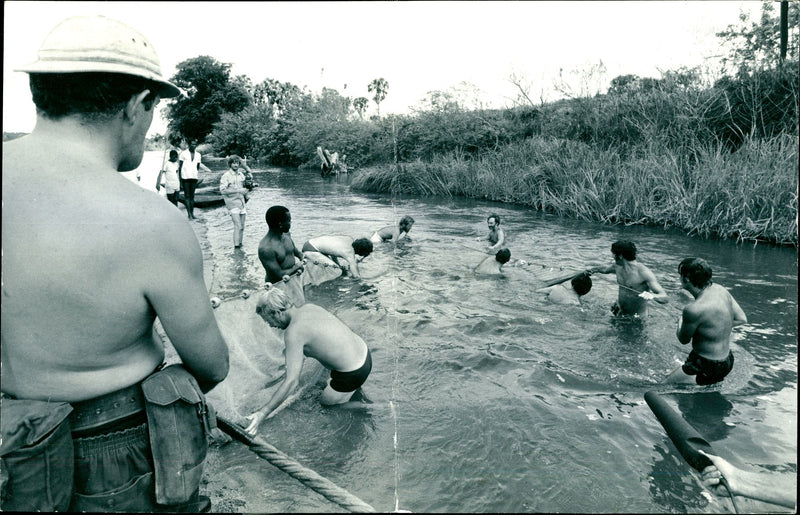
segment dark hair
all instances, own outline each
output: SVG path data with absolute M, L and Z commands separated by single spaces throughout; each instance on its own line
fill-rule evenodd
M 265 216 L 266 221 L 270 229 L 278 229 L 280 224 L 286 221 L 286 216 L 289 212 L 289 209 L 283 206 L 277 205 L 271 207 L 266 211 Z
M 571 279 L 571 284 L 573 288 L 579 296 L 585 295 L 591 290 L 592 286 L 592 281 L 590 276 L 585 272 Z
M 408 226 L 412 225 L 415 221 L 411 216 L 405 215 L 399 222 L 399 227 Z
M 635 245 L 633 242 L 625 240 L 620 240 L 613 243 L 611 249 L 612 253 L 616 255 L 620 255 L 628 261 L 632 261 L 636 259 L 636 254 L 637 250 Z
M 498 226 L 501 222 L 500 216 L 499 215 L 495 213 L 491 213 L 487 218 L 487 223 L 489 219 L 494 218 L 497 225 L 498 223 Z
M 502 249 L 498 250 L 495 257 L 497 261 L 503 264 L 507 263 L 510 259 L 511 255 L 510 251 L 507 247 Z
M 170 158 L 174 157 L 178 157 L 178 153 L 177 150 L 173 149 L 171 149 L 169 153 Z
M 703 258 L 685 258 L 679 265 L 678 269 L 681 276 L 687 278 L 692 285 L 698 288 L 703 288 L 712 283 L 712 270 L 708 263 Z
M 96 72 L 82 72 L 80 73 L 30 73 L 29 82 L 33 100 L 39 114 L 45 117 L 56 120 L 71 115 L 78 115 L 90 121 L 107 121 L 123 109 L 132 96 L 150 89 L 150 94 L 145 97 L 144 105 L 147 110 L 152 109 L 157 93 L 162 88 L 152 81 L 131 75 L 114 73 Z
M 369 255 L 373 250 L 373 243 L 369 239 L 365 238 L 360 238 L 353 241 L 352 246 L 354 250 L 355 254 L 365 257 Z

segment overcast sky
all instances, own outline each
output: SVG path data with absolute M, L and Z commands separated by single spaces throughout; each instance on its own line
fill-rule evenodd
M 389 82 L 389 91 L 380 113 L 403 113 L 423 99 L 430 90 L 446 90 L 467 81 L 482 91 L 485 103 L 496 108 L 509 105 L 518 92 L 508 79 L 512 73 L 523 79 L 535 101 L 560 98 L 552 86 L 562 68 L 567 79 L 577 76 L 571 72 L 603 62 L 606 69 L 602 91 L 611 79 L 622 74 L 659 77 L 659 71 L 698 65 L 722 53 L 715 33 L 738 22 L 740 9 L 753 15 L 760 11 L 760 2 L 691 1 L 639 1 L 392 2 L 33 2 L 5 1 L 4 10 L 3 130 L 7 132 L 31 132 L 36 118 L 25 75 L 12 69 L 35 60 L 40 43 L 54 26 L 68 16 L 100 14 L 122 21 L 142 32 L 157 49 L 166 78 L 173 75 L 179 62 L 204 54 L 232 65 L 232 75 L 247 74 L 255 85 L 268 77 L 306 87 L 318 93 L 323 86 L 333 88 L 345 96 L 371 98 L 366 85 L 379 76 Z M 149 134 L 163 133 L 165 124 L 157 116 Z M 370 99 L 370 115 L 376 107 Z

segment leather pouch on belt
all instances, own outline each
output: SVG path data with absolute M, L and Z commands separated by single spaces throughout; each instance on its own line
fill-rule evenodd
M 174 504 L 188 501 L 199 487 L 208 446 L 208 434 L 215 423 L 213 412 L 209 412 L 205 398 L 194 377 L 179 364 L 173 364 L 155 373 L 142 382 L 142 388 L 145 398 L 150 440 L 154 460 L 156 501 L 161 504 Z

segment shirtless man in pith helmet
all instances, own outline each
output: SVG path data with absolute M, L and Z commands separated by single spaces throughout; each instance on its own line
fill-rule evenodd
M 143 35 L 123 23 L 100 16 L 68 18 L 46 37 L 35 62 L 17 70 L 27 72 L 38 117 L 32 134 L 3 144 L 2 291 L 2 459 L 9 478 L 1 509 L 17 511 L 160 511 L 169 503 L 169 511 L 209 510 L 209 501 L 189 486 L 202 473 L 203 451 L 203 415 L 194 414 L 185 427 L 200 431 L 200 441 L 188 443 L 200 463 L 186 476 L 186 494 L 164 499 L 155 485 L 165 479 L 155 447 L 175 439 L 153 431 L 145 379 L 169 372 L 169 384 L 182 382 L 195 393 L 186 397 L 205 407 L 202 396 L 225 378 L 229 369 L 228 349 L 215 320 L 204 281 L 201 249 L 186 219 L 173 206 L 118 173 L 135 169 L 142 160 L 145 137 L 160 99 L 177 96 L 181 92 L 162 77 L 157 53 Z M 164 345 L 153 328 L 157 316 L 182 361 L 182 367 L 160 369 L 165 357 Z

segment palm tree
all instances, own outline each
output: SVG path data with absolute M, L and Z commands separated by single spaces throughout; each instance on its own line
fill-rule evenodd
M 379 118 L 380 116 L 380 104 L 385 98 L 388 92 L 389 85 L 387 81 L 383 78 L 377 78 L 372 81 L 368 86 L 368 92 L 375 92 L 373 99 L 376 103 L 377 107 L 377 112 Z
M 364 97 L 359 97 L 353 100 L 353 105 L 358 114 L 361 120 L 363 119 L 363 115 L 368 105 L 368 99 Z

